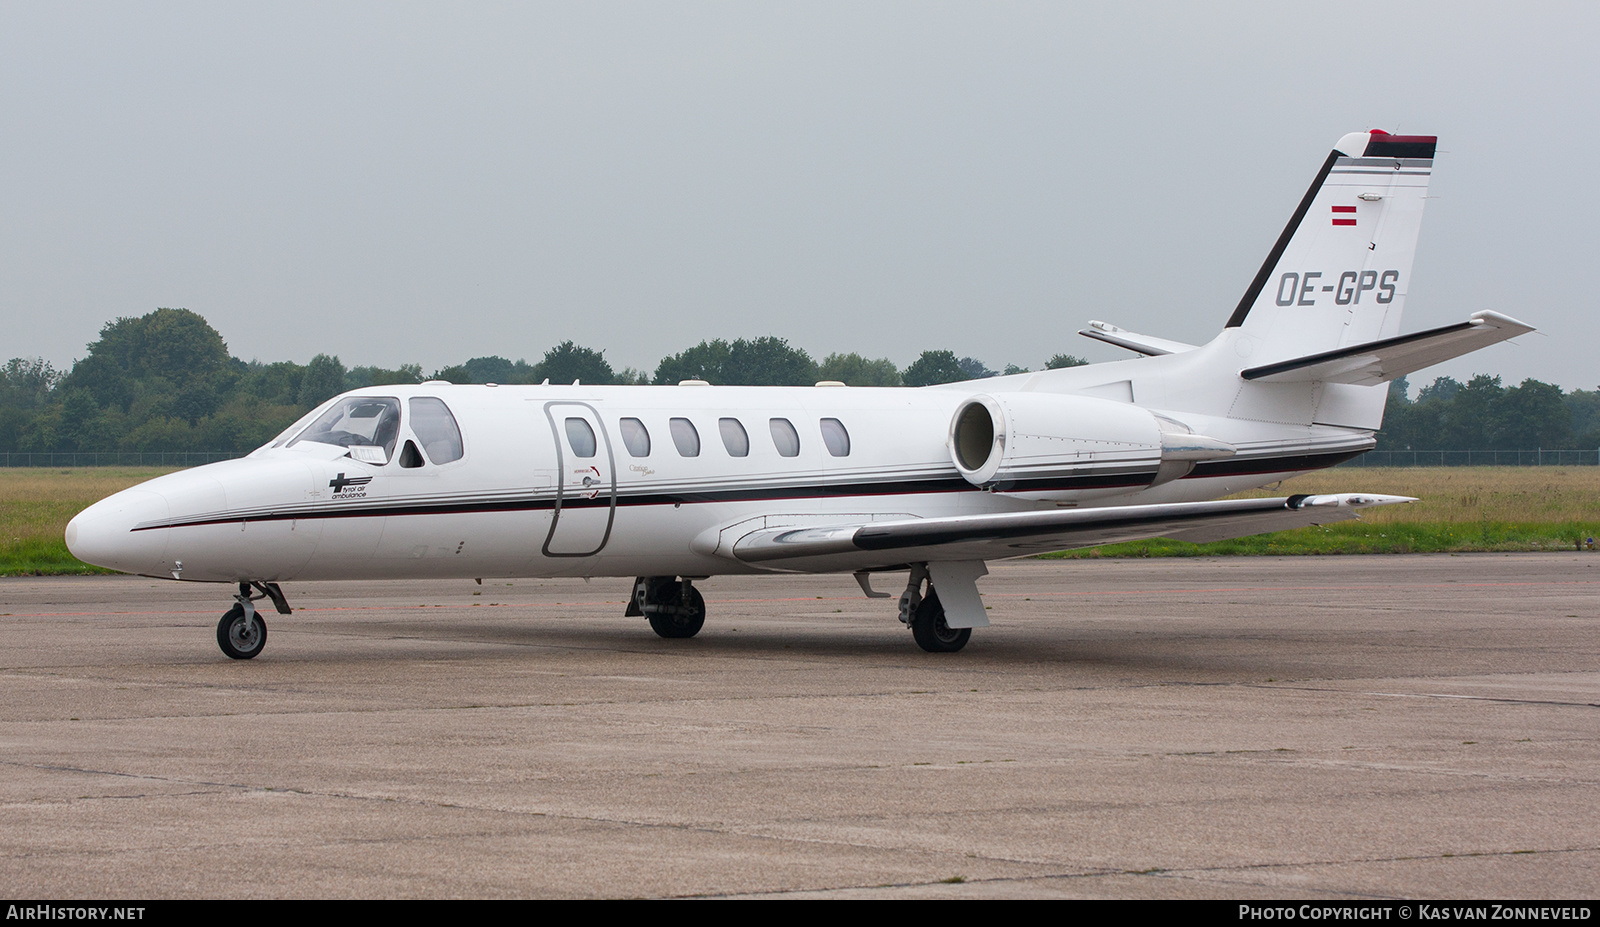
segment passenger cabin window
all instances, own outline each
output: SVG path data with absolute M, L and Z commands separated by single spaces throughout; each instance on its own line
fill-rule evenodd
M 438 465 L 462 459 L 464 450 L 461 432 L 451 412 L 441 399 L 433 397 L 417 397 L 410 400 L 411 429 L 421 443 L 422 449 L 433 464 Z
M 619 428 L 623 441 L 631 456 L 636 457 L 649 457 L 651 447 L 649 433 L 640 419 L 628 417 L 620 419 Z
M 800 443 L 798 433 L 792 424 L 786 418 L 771 418 L 769 424 L 772 438 L 779 455 L 786 457 L 795 457 L 799 455 L 800 449 Z
M 835 457 L 844 457 L 850 454 L 850 438 L 842 422 L 834 418 L 823 418 L 820 422 L 822 436 L 828 452 Z
M 719 420 L 719 427 L 722 440 L 730 456 L 737 457 L 744 457 L 748 456 L 750 448 L 748 435 L 742 425 L 736 418 L 724 417 Z
M 596 455 L 597 443 L 595 434 L 591 426 L 585 419 L 577 417 L 568 417 L 565 421 L 565 428 L 569 443 L 575 455 L 581 458 L 591 458 Z
M 330 408 L 287 446 L 306 441 L 348 448 L 351 458 L 366 463 L 385 464 L 393 453 L 399 435 L 400 407 L 398 399 L 383 397 L 350 397 L 339 402 Z
M 680 455 L 686 457 L 695 457 L 699 455 L 700 449 L 700 442 L 697 431 L 691 422 L 687 418 L 673 417 L 669 422 L 671 436 Z

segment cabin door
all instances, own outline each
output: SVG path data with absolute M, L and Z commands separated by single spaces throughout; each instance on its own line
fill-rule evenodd
M 556 501 L 549 530 L 541 551 L 547 557 L 581 557 L 596 554 L 607 544 L 614 522 L 616 503 L 616 473 L 612 445 L 597 410 L 587 402 L 553 401 L 543 405 L 556 450 Z

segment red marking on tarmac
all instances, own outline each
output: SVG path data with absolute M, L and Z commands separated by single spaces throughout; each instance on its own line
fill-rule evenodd
M 1303 592 L 1416 589 L 1444 589 L 1585 586 L 1598 584 L 1600 579 L 1545 582 L 1501 582 L 1402 584 L 1353 584 L 1298 586 L 1199 587 L 1174 589 L 1132 589 L 1047 592 L 983 593 L 989 598 L 1172 595 L 1265 592 Z M 396 605 L 392 603 L 362 606 L 296 607 L 295 613 L 325 613 L 350 611 L 412 609 L 417 610 L 491 608 L 544 608 L 609 605 L 615 606 L 626 605 L 626 599 L 575 602 L 480 603 Z M 46 617 L 88 617 L 158 615 L 214 615 L 216 610 L 212 608 L 203 610 L 116 611 L 13 613 L 7 617 L 25 618 Z M 860 596 L 707 599 L 708 604 L 739 604 L 857 600 Z M 266 610 L 265 615 L 274 616 L 274 612 Z
M 1556 582 L 1504 582 L 1409 584 L 1354 584 L 1303 586 L 1204 587 L 1185 589 L 1118 590 L 1027 593 L 992 593 L 992 597 L 1040 596 L 1082 596 L 1223 593 L 1271 591 L 1330 591 L 1482 588 L 1540 586 L 1591 585 L 1598 581 L 1560 581 Z

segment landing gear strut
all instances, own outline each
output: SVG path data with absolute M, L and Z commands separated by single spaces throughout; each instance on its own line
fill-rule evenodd
M 929 579 L 926 564 L 915 564 L 912 568 L 906 589 L 899 601 L 900 621 L 909 627 L 917 644 L 927 653 L 957 652 L 966 645 L 971 635 L 971 628 L 952 629 L 948 626 L 944 608 L 932 583 L 928 581 L 926 594 L 922 592 L 923 582 Z
M 702 596 L 688 578 L 669 577 L 639 577 L 636 581 L 627 614 L 633 616 L 641 615 L 647 618 L 652 628 L 660 637 L 672 639 L 691 638 L 701 630 L 705 617 L 705 604 Z
M 267 634 L 266 624 L 254 606 L 254 602 L 264 598 L 271 599 L 278 614 L 290 614 L 291 610 L 276 583 L 252 582 L 239 582 L 239 592 L 235 597 L 236 603 L 221 619 L 217 627 L 217 638 L 220 648 L 230 658 L 243 660 L 255 658 L 265 646 Z

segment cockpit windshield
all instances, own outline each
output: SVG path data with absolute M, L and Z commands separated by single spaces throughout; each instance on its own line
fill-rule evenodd
M 349 397 L 333 405 L 287 446 L 291 447 L 303 441 L 346 447 L 353 459 L 380 465 L 387 462 L 394 450 L 399 434 L 401 409 L 398 399 L 386 397 Z
M 297 435 L 320 414 L 320 406 L 301 417 L 277 435 L 267 446 L 273 448 L 284 446 Z

